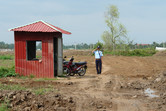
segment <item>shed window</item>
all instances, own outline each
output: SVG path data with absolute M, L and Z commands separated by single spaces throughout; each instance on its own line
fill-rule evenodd
M 38 60 L 42 58 L 42 42 L 40 41 L 27 41 L 27 47 L 26 45 L 27 49 L 27 60 Z

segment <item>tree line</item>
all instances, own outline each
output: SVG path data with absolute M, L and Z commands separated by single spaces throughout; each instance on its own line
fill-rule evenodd
M 150 48 L 161 47 L 166 47 L 166 42 L 159 43 L 155 42 L 154 42 L 150 44 L 143 44 L 133 43 L 133 41 L 132 41 L 127 44 L 116 44 L 116 48 L 119 49 L 124 50 L 131 49 L 129 50 L 136 49 Z M 98 41 L 97 43 L 93 44 L 82 43 L 73 45 L 63 45 L 63 49 L 93 49 L 97 47 L 99 45 L 105 49 L 104 44 L 102 42 Z M 0 49 L 14 49 L 14 44 L 12 43 L 8 44 L 10 43 L 6 43 L 2 41 L 1 43 L 0 41 Z M 42 47 L 41 43 L 37 44 L 37 49 L 42 49 Z
M 128 50 L 141 49 L 150 48 L 155 49 L 157 47 L 166 47 L 166 42 L 159 43 L 155 42 L 154 42 L 150 44 L 143 44 L 133 43 L 133 41 L 128 42 L 130 43 L 122 44 L 116 44 L 116 50 Z M 104 44 L 102 42 L 98 41 L 97 43 L 93 44 L 88 44 L 84 43 L 72 45 L 63 45 L 63 49 L 93 49 L 97 47 L 98 46 L 102 47 L 103 49 L 107 50 L 104 46 Z
M 79 43 L 81 44 L 69 45 L 63 45 L 63 49 L 93 49 L 93 48 L 95 44 L 91 44 L 83 43 Z
M 9 44 L 2 41 L 0 43 L 0 49 L 14 49 L 14 44 L 13 43 Z

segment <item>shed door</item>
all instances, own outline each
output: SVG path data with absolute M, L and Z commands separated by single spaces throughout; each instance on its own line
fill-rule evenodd
M 54 76 L 55 78 L 58 74 L 57 75 L 58 71 L 58 38 L 54 37 L 53 39 L 54 53 Z

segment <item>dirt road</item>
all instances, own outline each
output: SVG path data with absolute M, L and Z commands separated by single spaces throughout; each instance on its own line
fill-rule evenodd
M 135 57 L 113 56 L 104 56 L 103 61 L 103 69 L 101 75 L 97 75 L 95 70 L 94 57 L 89 55 L 82 55 L 76 54 L 75 61 L 88 61 L 88 69 L 86 75 L 82 77 L 77 76 L 66 78 L 58 78 L 58 80 L 52 80 L 36 81 L 36 79 L 26 79 L 24 80 L 16 78 L 12 78 L 0 79 L 1 84 L 9 85 L 18 84 L 23 86 L 27 88 L 30 93 L 33 88 L 43 87 L 47 88 L 50 84 L 55 90 L 44 95 L 36 95 L 32 93 L 30 94 L 33 98 L 33 99 L 28 96 L 22 103 L 20 99 L 17 105 L 12 98 L 11 104 L 13 104 L 12 109 L 17 108 L 18 111 L 25 110 L 23 111 L 33 110 L 37 110 L 64 111 L 166 111 L 166 56 L 160 55 L 149 57 Z M 0 91 L 0 100 L 2 100 L 5 96 L 9 97 L 12 92 L 14 93 L 12 97 L 15 96 L 19 93 L 21 95 L 29 92 L 25 91 L 19 92 L 18 91 Z M 33 101 L 36 101 L 37 106 L 34 106 Z M 56 105 L 55 105 L 49 101 L 54 101 Z M 28 108 L 24 107 L 28 104 Z M 68 53 L 68 58 L 70 55 Z M 37 107 L 41 105 L 42 103 L 41 107 Z
M 166 83 L 165 78 L 166 80 L 166 77 L 162 75 L 164 74 L 166 70 L 166 58 L 164 57 L 135 57 L 113 56 L 105 56 L 103 59 L 103 70 L 101 75 L 97 75 L 95 69 L 94 58 L 93 56 L 89 57 L 90 56 L 78 57 L 80 56 L 76 57 L 78 62 L 79 61 L 88 60 L 88 68 L 86 76 L 81 78 L 77 78 L 73 77 L 69 80 L 67 81 L 73 82 L 77 82 L 74 84 L 77 84 L 77 88 L 72 92 L 70 92 L 78 98 L 78 100 L 77 101 L 79 105 L 77 108 L 78 111 L 102 110 L 115 111 L 150 111 L 155 109 L 155 107 L 157 111 L 162 107 L 161 110 L 164 110 L 165 106 L 160 106 L 160 104 L 158 103 L 152 105 L 151 102 L 152 102 L 154 98 L 150 97 L 148 97 L 145 93 L 146 88 L 151 88 L 157 92 L 158 92 L 154 86 L 154 82 L 159 85 L 160 83 L 162 81 L 158 81 L 159 83 L 155 82 L 156 78 L 164 78 L 163 82 Z M 166 91 L 166 84 L 162 84 L 163 86 L 162 92 L 160 89 L 160 95 Z M 160 101 L 158 96 L 158 100 L 161 102 L 162 100 Z M 90 108 L 91 106 L 92 108 L 91 110 Z

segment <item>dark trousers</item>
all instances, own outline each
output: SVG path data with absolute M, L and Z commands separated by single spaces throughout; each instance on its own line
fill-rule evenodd
M 102 63 L 100 58 L 99 61 L 97 58 L 95 62 L 96 64 L 96 66 L 97 74 L 101 74 L 102 67 Z

